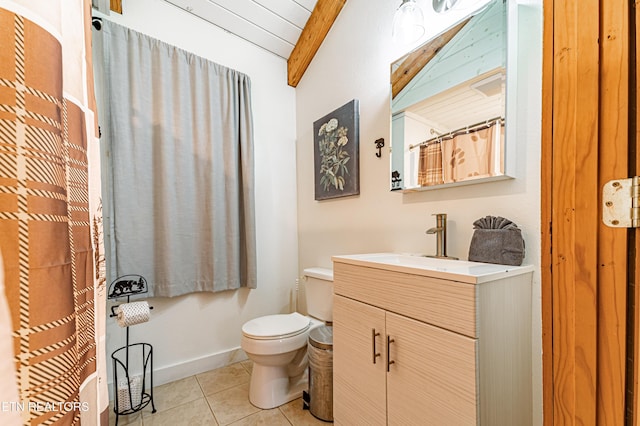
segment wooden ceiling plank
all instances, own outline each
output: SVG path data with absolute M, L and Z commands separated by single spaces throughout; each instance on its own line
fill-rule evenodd
M 224 0 L 209 0 L 205 3 L 216 5 L 230 13 L 236 15 L 246 22 L 247 25 L 253 25 L 261 29 L 274 36 L 281 38 L 293 46 L 299 38 L 301 32 L 301 28 L 290 22 L 272 10 L 252 1 Z
M 311 12 L 297 2 L 289 0 L 254 0 L 255 3 L 259 4 L 273 13 L 279 15 L 279 16 L 297 26 L 301 31 L 309 17 Z
M 241 16 L 223 7 L 216 2 L 204 0 L 165 0 L 168 2 L 182 9 L 251 43 L 275 54 L 285 59 L 289 57 L 295 42 L 289 42 L 257 25 L 249 23 Z
M 347 0 L 318 0 L 311 15 L 304 28 L 288 60 L 288 84 L 293 87 L 297 86 L 316 53 L 321 45 L 334 22 Z
M 310 13 L 313 9 L 316 2 L 313 0 L 292 0 L 296 3 L 302 7 L 310 11 Z

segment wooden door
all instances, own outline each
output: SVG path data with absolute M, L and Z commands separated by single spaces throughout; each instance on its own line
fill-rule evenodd
M 430 425 L 477 425 L 477 340 L 472 338 L 399 315 L 387 312 L 386 317 L 386 326 L 387 334 L 393 341 L 389 346 L 389 359 L 393 361 L 387 374 L 387 408 L 388 426 Z
M 333 395 L 335 424 L 347 426 L 370 425 L 386 425 L 386 384 L 385 369 L 386 349 L 383 343 L 385 338 L 385 314 L 384 310 L 337 295 L 334 298 L 333 316 L 334 370 L 334 391 Z M 374 358 L 377 353 L 381 355 Z
M 621 0 L 544 0 L 543 140 L 542 145 L 542 222 L 543 356 L 544 415 L 545 425 L 623 425 L 634 411 L 633 398 L 627 399 L 627 391 L 634 388 L 633 362 L 627 363 L 634 355 L 634 326 L 629 281 L 636 263 L 633 239 L 636 231 L 606 227 L 602 222 L 601 190 L 606 181 L 628 177 L 634 168 L 629 159 L 637 148 L 635 108 L 635 57 L 633 53 L 632 2 Z

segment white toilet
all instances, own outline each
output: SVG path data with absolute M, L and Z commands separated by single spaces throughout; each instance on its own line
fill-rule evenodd
M 333 294 L 333 270 L 318 267 L 305 269 L 304 274 L 308 317 L 297 313 L 264 316 L 246 322 L 242 328 L 241 346 L 253 363 L 249 398 L 251 403 L 257 407 L 264 409 L 274 408 L 300 397 L 307 386 L 307 342 L 310 330 L 332 320 Z

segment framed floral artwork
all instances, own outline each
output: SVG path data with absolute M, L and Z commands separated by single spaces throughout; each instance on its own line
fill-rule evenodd
M 322 200 L 359 194 L 359 101 L 355 99 L 314 122 L 314 159 L 315 181 L 315 200 Z

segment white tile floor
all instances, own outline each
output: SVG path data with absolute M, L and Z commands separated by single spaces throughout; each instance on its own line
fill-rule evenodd
M 138 413 L 126 416 L 119 416 L 118 425 L 164 425 L 171 426 L 226 425 L 247 426 L 254 425 L 277 426 L 303 426 L 326 425 L 327 423 L 313 417 L 308 410 L 303 410 L 301 398 L 277 408 L 269 410 L 262 410 L 250 404 L 248 398 L 251 361 L 244 361 L 224 367 L 156 387 L 153 391 L 154 401 L 157 412 L 152 414 L 150 406 Z M 110 406 L 110 425 L 115 425 L 115 414 Z

